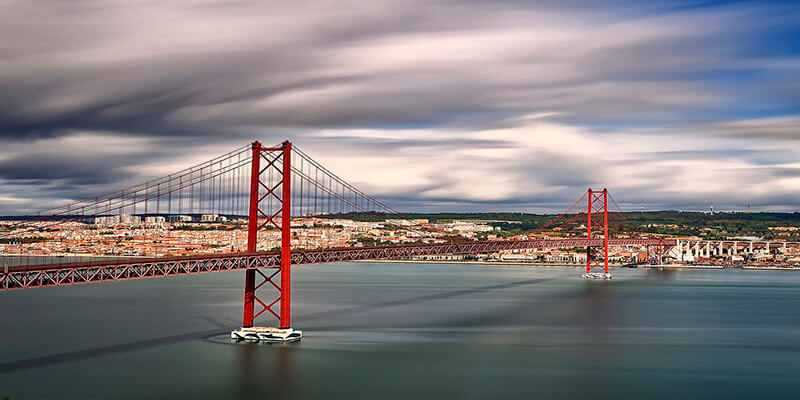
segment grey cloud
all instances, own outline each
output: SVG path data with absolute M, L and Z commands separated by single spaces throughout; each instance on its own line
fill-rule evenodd
M 44 137 L 58 135 L 64 128 L 129 131 L 133 129 L 154 134 L 202 136 L 254 125 L 318 127 L 419 123 L 438 124 L 456 121 L 470 112 L 492 110 L 513 114 L 557 110 L 572 116 L 574 122 L 613 118 L 647 121 L 647 114 L 720 104 L 719 93 L 668 78 L 679 72 L 703 70 L 731 62 L 731 54 L 723 48 L 709 55 L 709 43 L 720 36 L 731 35 L 721 24 L 753 25 L 740 19 L 742 12 L 682 14 L 657 18 L 634 16 L 627 20 L 538 4 L 470 2 L 414 2 L 407 4 L 373 1 L 369 7 L 347 7 L 346 3 L 333 10 L 318 1 L 295 7 L 273 3 L 213 3 L 204 6 L 186 2 L 113 5 L 91 1 L 63 3 L 56 7 L 37 1 L 7 5 L 3 36 L 21 39 L 4 52 L 0 80 L 7 89 L 0 99 L 6 112 L 0 112 L 0 132 L 12 137 Z M 461 65 L 436 59 L 411 65 L 362 70 L 356 58 L 349 67 L 336 59 L 344 54 L 369 58 L 388 44 L 426 37 L 466 41 L 483 33 L 509 35 L 497 44 L 508 46 L 508 51 L 482 58 L 479 53 L 491 50 L 492 42 L 475 42 L 474 53 Z M 538 36 L 549 34 L 553 30 L 553 43 L 536 41 Z M 706 20 L 702 31 L 685 20 Z M 300 101 L 283 100 L 304 92 L 312 92 Z M 285 22 L 305 19 L 314 22 L 310 26 Z M 582 40 L 568 29 L 593 37 L 591 41 Z M 529 19 L 540 21 L 541 28 L 533 29 Z M 425 49 L 397 48 L 411 54 Z M 98 22 L 81 24 L 86 17 Z M 464 55 L 453 52 L 454 60 Z
M 443 151 L 467 148 L 511 148 L 514 144 L 499 140 L 467 139 L 458 137 L 438 139 L 412 139 L 390 138 L 372 139 L 356 136 L 338 135 L 334 137 L 321 137 L 309 138 L 323 146 L 327 143 L 333 143 L 337 146 L 351 147 L 354 154 L 362 154 L 366 151 L 375 152 L 385 152 L 406 149 L 418 148 L 424 151 Z
M 657 160 L 668 161 L 686 160 L 687 161 L 710 160 L 721 160 L 728 159 L 739 160 L 753 166 L 754 169 L 763 166 L 782 164 L 792 161 L 796 156 L 794 152 L 789 149 L 757 149 L 714 147 L 713 148 L 694 150 L 681 150 L 661 151 L 643 152 L 636 154 L 637 157 L 624 160 L 619 162 L 631 164 Z
M 591 1 L 550 2 L 490 1 L 418 1 L 322 2 L 121 2 L 89 1 L 54 2 L 8 1 L 0 5 L 0 37 L 9 38 L 0 47 L 0 135 L 7 144 L 54 140 L 84 131 L 123 137 L 129 135 L 152 139 L 148 145 L 130 147 L 128 156 L 91 155 L 90 151 L 51 156 L 21 145 L 0 149 L 0 175 L 11 184 L 55 178 L 60 182 L 46 186 L 50 195 L 70 198 L 95 189 L 141 178 L 136 172 L 120 166 L 152 163 L 174 157 L 167 148 L 189 152 L 198 147 L 218 145 L 222 152 L 257 138 L 277 142 L 289 136 L 301 145 L 335 145 L 336 151 L 402 151 L 416 147 L 446 151 L 474 147 L 500 149 L 515 145 L 501 140 L 463 139 L 466 132 L 526 126 L 525 115 L 550 112 L 552 121 L 582 126 L 610 125 L 611 132 L 627 125 L 666 126 L 689 138 L 699 111 L 731 107 L 747 101 L 749 93 L 770 97 L 780 105 L 798 104 L 790 89 L 800 65 L 774 58 L 769 63 L 748 53 L 748 37 L 772 25 L 784 23 L 797 10 L 746 5 L 680 10 L 685 2 L 670 2 L 670 7 L 628 1 L 603 10 Z M 429 204 L 499 207 L 559 205 L 587 187 L 614 180 L 600 167 L 540 151 L 523 160 L 494 161 L 487 169 L 516 177 L 521 185 L 537 183 L 555 187 L 547 193 L 488 201 L 441 196 L 423 198 Z M 797 117 L 733 122 L 703 115 L 701 119 L 708 132 L 747 138 L 796 139 Z M 316 131 L 354 127 L 390 130 L 400 127 L 444 128 L 452 137 L 433 140 L 404 139 L 376 140 L 349 137 L 323 138 Z M 733 69 L 740 64 L 758 67 L 765 79 L 732 90 L 719 82 L 686 77 Z M 722 150 L 699 154 L 645 154 L 642 158 L 675 157 L 739 158 L 755 164 L 769 164 L 761 155 Z M 435 184 L 417 188 L 421 192 L 454 186 L 456 178 L 445 174 L 429 177 Z M 386 196 L 387 201 L 423 207 L 413 196 Z M 658 194 L 658 177 L 669 171 L 652 171 L 649 185 L 640 188 Z M 662 196 L 665 206 L 682 202 Z M 32 161 L 46 156 L 46 164 Z
M 768 138 L 790 140 L 800 140 L 800 115 L 793 115 L 781 117 L 770 117 L 722 122 L 708 126 L 708 129 L 720 135 L 739 137 L 747 137 Z

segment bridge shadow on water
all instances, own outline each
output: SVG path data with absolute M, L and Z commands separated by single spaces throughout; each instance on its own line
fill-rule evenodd
M 0 363 L 0 373 L 10 373 L 74 361 L 83 360 L 141 350 L 172 344 L 208 338 L 213 336 L 226 335 L 230 332 L 231 326 L 204 316 L 199 317 L 218 327 L 212 329 L 146 339 L 70 352 L 49 355 Z M 348 307 L 298 316 L 297 320 L 308 321 L 320 320 L 345 314 L 356 314 L 391 307 L 411 305 L 487 292 L 540 283 L 554 280 L 561 277 L 537 278 L 492 285 L 450 291 L 383 302 Z M 247 364 L 248 354 L 252 357 L 255 346 L 242 346 L 244 353 L 242 359 L 243 364 Z M 288 363 L 288 354 L 289 348 L 284 347 L 279 350 L 284 356 L 279 358 Z

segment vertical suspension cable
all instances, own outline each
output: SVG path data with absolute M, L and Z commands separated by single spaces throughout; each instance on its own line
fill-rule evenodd
M 332 197 L 328 193 L 327 198 L 327 213 L 330 214 L 332 213 Z M 332 178 L 328 176 L 327 179 L 328 181 L 327 186 L 328 184 L 329 193 L 332 191 Z
M 229 172 L 226 174 L 226 178 L 228 190 L 228 197 L 227 201 L 228 209 L 228 214 L 231 220 L 233 219 L 233 199 L 234 201 L 233 192 L 234 192 L 233 187 L 234 183 L 233 179 L 233 172 Z M 230 161 L 229 164 L 230 166 Z
M 169 217 L 172 213 L 172 191 L 169 191 L 167 198 L 167 218 L 165 219 L 169 220 Z
M 199 182 L 201 183 L 197 185 L 197 190 L 198 194 L 197 199 L 197 214 L 199 215 L 203 215 L 203 187 L 206 183 L 202 181 Z M 203 171 L 203 169 L 200 169 L 200 176 L 204 176 Z
M 221 174 L 217 174 L 218 183 L 217 186 L 217 210 L 215 214 L 221 215 L 222 211 L 221 195 L 222 189 L 222 183 Z M 220 160 L 220 164 L 218 169 L 221 170 L 222 168 L 222 163 Z
M 227 185 L 223 174 L 219 174 L 220 184 L 220 216 L 224 215 L 226 212 L 226 203 L 227 189 Z M 222 165 L 220 165 L 221 170 L 222 169 Z
M 300 214 L 302 217 L 303 213 L 304 198 L 303 194 L 304 184 L 304 180 L 300 179 Z M 303 160 L 304 159 L 300 158 L 300 167 L 301 171 L 304 171 L 304 165 Z
M 210 202 L 209 206 L 209 214 L 214 214 L 214 202 L 215 194 L 214 196 L 215 190 L 215 180 L 212 174 L 212 178 L 210 180 L 210 185 L 209 198 Z M 212 166 L 212 170 L 213 172 L 213 168 Z
M 293 188 L 292 192 L 293 199 L 291 204 L 295 211 L 294 212 L 295 215 L 299 215 L 299 193 L 297 189 L 299 183 L 297 174 L 292 173 L 291 175 L 292 179 L 292 183 L 291 188 Z M 290 158 L 293 158 L 291 165 L 296 165 L 296 156 L 293 151 L 290 155 Z
M 242 169 L 241 164 L 241 154 L 238 157 L 237 164 L 241 166 L 239 166 L 236 171 L 236 182 L 237 186 L 236 193 L 237 193 L 236 198 L 236 204 L 235 208 L 236 208 L 237 215 L 241 215 L 241 173 Z
M 157 212 L 156 210 L 157 215 L 160 215 L 160 211 L 161 195 L 160 188 L 161 184 L 159 183 L 157 187 L 157 195 L 156 199 L 157 203 Z
M 184 212 L 182 211 L 183 197 L 183 190 L 182 177 L 179 177 L 179 186 L 180 190 L 178 192 L 178 214 L 180 215 Z

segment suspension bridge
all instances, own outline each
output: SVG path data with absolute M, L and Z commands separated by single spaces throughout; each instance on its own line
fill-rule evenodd
M 588 190 L 566 210 L 530 232 L 501 240 L 464 240 L 408 217 L 348 183 L 288 141 L 275 146 L 265 146 L 257 142 L 172 174 L 119 190 L 14 218 L 4 226 L 3 239 L 24 251 L 25 245 L 37 240 L 43 231 L 59 237 L 50 250 L 75 252 L 77 247 L 97 249 L 104 258 L 77 262 L 68 257 L 40 257 L 12 265 L 5 265 L 0 273 L 0 290 L 11 290 L 238 270 L 244 270 L 242 329 L 234 331 L 234 337 L 273 340 L 297 340 L 303 333 L 292 329 L 291 310 L 291 267 L 295 265 L 377 259 L 402 259 L 431 255 L 488 253 L 510 250 L 586 247 L 585 277 L 609 279 L 609 246 L 645 246 L 657 249 L 660 257 L 668 249 L 679 248 L 682 254 L 702 251 L 699 244 L 680 243 L 673 239 L 630 237 L 612 238 L 609 232 L 609 216 L 625 225 L 626 217 L 607 190 Z M 232 245 L 185 249 L 185 254 L 139 254 L 135 257 L 107 257 L 120 254 L 108 248 L 125 241 L 119 239 L 87 244 L 86 233 L 73 227 L 90 223 L 99 226 L 123 224 L 130 220 L 157 225 L 165 221 L 239 221 L 245 234 L 240 245 L 234 239 Z M 293 235 L 293 221 L 301 223 L 353 213 L 363 216 L 379 216 L 401 222 L 390 227 L 417 239 L 409 243 L 393 245 L 308 246 Z M 585 230 L 585 236 L 557 238 L 540 235 L 545 229 L 561 229 L 580 223 Z M 263 316 L 275 317 L 278 328 L 255 328 L 255 320 Z M 746 247 L 728 244 L 726 249 Z

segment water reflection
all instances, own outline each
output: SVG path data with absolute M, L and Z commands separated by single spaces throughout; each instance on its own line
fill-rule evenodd
M 645 279 L 650 280 L 674 280 L 677 278 L 678 272 L 676 269 L 668 268 L 646 268 L 645 273 Z
M 241 273 L 226 273 L 3 293 L 0 315 L 16 327 L 36 329 L 0 329 L 0 389 L 16 398 L 140 398 L 301 399 L 354 398 L 404 399 L 449 398 L 555 398 L 610 397 L 625 399 L 724 398 L 791 397 L 800 392 L 798 346 L 799 319 L 793 318 L 800 300 L 800 274 L 781 271 L 667 271 L 632 269 L 615 269 L 613 281 L 582 281 L 574 268 L 367 263 L 299 267 L 296 273 L 296 323 L 309 334 L 300 343 L 231 345 L 225 325 L 236 326 L 236 322 L 218 319 L 241 314 Z M 200 340 L 209 332 L 218 335 L 209 339 L 226 345 Z
M 580 297 L 581 308 L 578 322 L 583 330 L 583 343 L 610 343 L 614 341 L 613 327 L 618 325 L 619 321 L 618 314 L 619 308 L 617 292 L 615 285 L 619 285 L 619 282 L 613 282 L 609 280 L 586 280 L 583 286 L 583 293 Z
M 292 389 L 294 386 L 292 366 L 292 351 L 291 344 L 262 344 L 241 342 L 236 344 L 238 356 L 238 390 L 240 398 L 260 398 L 266 396 L 289 399 L 294 397 Z

